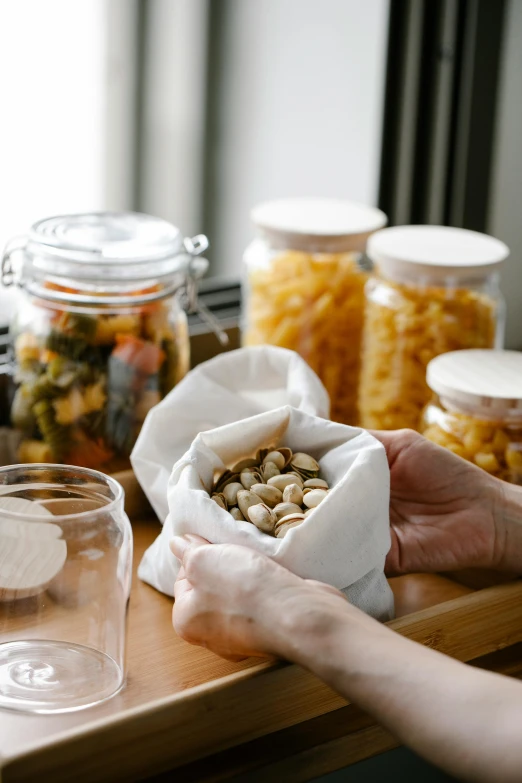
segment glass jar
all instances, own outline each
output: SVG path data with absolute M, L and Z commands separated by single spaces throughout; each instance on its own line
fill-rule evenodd
M 484 469 L 489 473 L 511 483 L 522 484 L 522 353 L 511 351 L 468 350 L 448 353 L 431 361 L 427 369 L 427 382 L 435 396 L 425 408 L 421 423 L 421 431 L 425 437 Z
M 243 344 L 248 345 L 272 344 L 297 351 L 318 375 L 330 395 L 332 420 L 353 425 L 358 423 L 357 390 L 360 366 L 360 349 L 364 312 L 364 288 L 368 275 L 360 263 L 368 236 L 386 223 L 386 217 L 380 210 L 343 201 L 323 199 L 289 199 L 262 204 L 253 210 L 251 216 L 259 235 L 245 251 Z
M 18 387 L 11 408 L 11 424 L 23 434 L 18 455 L 19 462 L 55 462 L 113 471 L 127 466 L 129 455 L 146 415 L 189 370 L 189 341 L 186 315 L 179 298 L 182 291 L 193 290 L 193 280 L 204 273 L 208 262 L 194 257 L 208 246 L 205 237 L 184 241 L 178 229 L 165 221 L 135 213 L 102 213 L 54 217 L 36 223 L 27 236 L 6 247 L 2 267 L 4 284 L 18 283 L 23 293 L 10 329 Z
M 125 680 L 126 621 L 132 574 L 132 530 L 124 509 L 124 491 L 116 481 L 96 471 L 70 467 L 44 464 L 36 466 L 18 465 L 0 469 L 0 655 L 0 707 L 40 713 L 61 712 L 80 709 L 106 700 L 120 690 Z
M 368 242 L 368 254 L 376 268 L 376 275 L 366 285 L 366 309 L 359 394 L 359 407 L 362 427 L 388 430 L 406 427 L 418 429 L 422 410 L 432 394 L 426 383 L 426 368 L 430 360 L 440 354 L 458 349 L 503 347 L 505 306 L 499 290 L 499 267 L 510 251 L 501 241 L 479 233 L 455 228 L 431 226 L 403 226 L 385 229 L 373 235 Z

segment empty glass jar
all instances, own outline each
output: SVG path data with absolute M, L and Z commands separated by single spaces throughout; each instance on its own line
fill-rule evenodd
M 245 251 L 243 343 L 247 345 L 271 344 L 294 350 L 300 354 L 320 377 L 330 396 L 332 419 L 350 425 L 358 424 L 357 389 L 359 379 L 361 338 L 364 314 L 364 286 L 369 276 L 360 263 L 369 234 L 386 224 L 386 217 L 380 210 L 340 200 L 302 198 L 263 203 L 252 211 L 252 220 L 259 235 Z
M 0 468 L 0 707 L 42 713 L 76 710 L 98 703 L 114 695 L 125 683 L 126 619 L 131 582 L 132 558 L 132 531 L 123 506 L 124 492 L 116 481 L 95 471 L 58 465 L 44 464 Z
M 427 384 L 436 395 L 425 408 L 421 423 L 421 431 L 427 438 L 480 467 L 492 475 L 515 484 L 522 484 L 522 353 L 511 351 L 499 351 L 470 350 L 447 353 L 432 360 L 427 367 Z
M 401 226 L 381 230 L 369 238 L 367 253 L 375 266 L 376 274 L 366 285 L 366 312 L 359 397 L 359 408 L 362 426 L 377 429 L 419 428 L 421 412 L 432 395 L 426 381 L 426 368 L 430 360 L 442 353 L 459 349 L 503 347 L 505 308 L 499 288 L 499 268 L 509 251 L 503 242 L 482 234 L 457 228 L 430 226 Z
M 136 213 L 100 213 L 49 218 L 34 224 L 28 236 L 7 246 L 2 266 L 4 284 L 17 283 L 24 293 L 11 326 L 17 388 L 10 413 L 13 426 L 23 435 L 18 456 L 20 462 L 51 462 L 80 465 L 112 472 L 124 467 L 148 411 L 171 390 L 189 369 L 189 341 L 186 316 L 179 294 L 195 291 L 195 280 L 206 271 L 207 261 L 194 257 L 208 246 L 204 237 L 184 241 L 179 230 L 165 221 Z

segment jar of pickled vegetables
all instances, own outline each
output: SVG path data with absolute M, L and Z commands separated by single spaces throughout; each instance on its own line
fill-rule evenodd
M 354 425 L 358 423 L 357 394 L 360 366 L 360 349 L 364 312 L 364 288 L 368 275 L 361 262 L 368 235 L 386 224 L 386 216 L 380 210 L 340 200 L 302 198 L 276 201 L 258 205 L 250 215 L 259 235 L 245 251 L 243 344 L 248 345 L 271 344 L 294 350 L 300 354 L 320 377 L 330 396 L 332 420 Z
M 479 466 L 489 473 L 512 483 L 522 484 L 522 353 L 513 351 L 477 350 L 465 350 L 445 354 L 436 358 L 429 363 L 427 370 L 427 383 L 435 395 L 425 408 L 421 422 L 421 432 L 429 439 Z
M 419 428 L 421 411 L 432 396 L 426 380 L 426 367 L 432 359 L 440 354 L 459 349 L 503 347 L 505 307 L 499 288 L 499 267 L 509 252 L 505 244 L 496 239 L 479 233 L 457 228 L 432 226 L 401 226 L 382 230 L 370 237 L 367 253 L 375 266 L 376 275 L 366 285 L 366 311 L 359 396 L 359 406 L 362 426 L 376 429 Z
M 12 241 L 5 251 L 2 264 L 3 283 L 18 285 L 23 292 L 9 330 L 14 353 L 16 390 L 11 410 L 11 423 L 22 435 L 18 458 L 19 462 L 52 462 L 99 468 L 108 472 L 124 467 L 146 415 L 186 373 L 189 367 L 189 342 L 186 315 L 179 298 L 182 291 L 194 290 L 194 279 L 205 272 L 207 261 L 194 257 L 208 246 L 205 236 L 185 241 L 177 228 L 162 220 L 136 213 L 101 213 L 53 217 L 34 224 L 27 237 Z

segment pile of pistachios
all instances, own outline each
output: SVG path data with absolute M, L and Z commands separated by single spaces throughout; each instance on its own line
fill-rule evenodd
M 255 458 L 245 458 L 219 476 L 212 489 L 211 499 L 238 521 L 245 521 L 254 524 L 260 531 L 282 539 L 290 529 L 299 525 L 325 498 L 329 490 L 328 483 L 319 476 L 320 467 L 317 461 L 308 454 L 301 452 L 293 453 L 289 447 L 265 448 L 258 451 Z

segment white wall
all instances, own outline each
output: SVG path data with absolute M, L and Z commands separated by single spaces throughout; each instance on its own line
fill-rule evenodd
M 506 347 L 522 349 L 522 2 L 518 0 L 509 0 L 507 11 L 503 57 L 502 85 L 500 98 L 492 188 L 493 195 L 491 205 L 489 227 L 490 233 L 505 241 L 511 250 L 511 256 L 505 265 L 502 277 L 502 286 L 508 305 Z
M 388 13 L 388 0 L 229 0 L 222 76 L 224 87 L 221 97 L 220 122 L 214 141 L 218 165 L 216 176 L 218 185 L 212 241 L 215 275 L 238 275 L 241 253 L 253 234 L 248 218 L 250 208 L 261 200 L 285 196 L 306 195 L 343 197 L 375 205 L 377 197 L 384 89 Z

